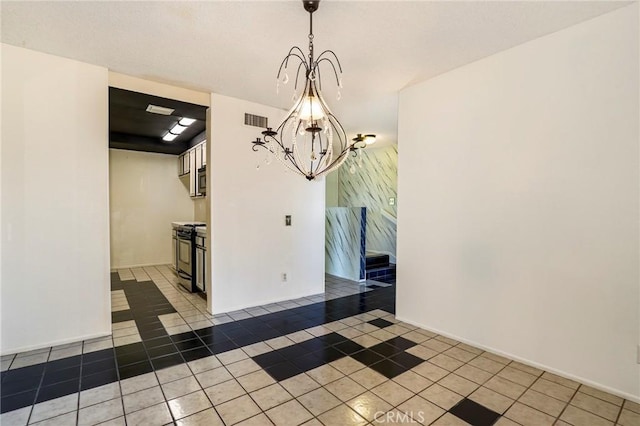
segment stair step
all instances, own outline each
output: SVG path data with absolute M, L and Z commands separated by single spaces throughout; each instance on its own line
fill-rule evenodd
M 366 270 L 366 279 L 372 279 L 374 280 L 382 278 L 388 279 L 391 278 L 395 278 L 396 274 L 396 265 L 391 263 L 390 265 L 380 267 L 368 268 Z
M 377 254 L 375 255 L 367 255 L 366 258 L 366 268 L 368 269 L 377 267 L 381 266 L 385 266 L 389 264 L 389 255 L 383 254 Z

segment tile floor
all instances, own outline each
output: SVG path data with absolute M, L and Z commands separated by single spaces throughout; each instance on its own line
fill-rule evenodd
M 163 266 L 116 271 L 112 275 L 113 336 L 2 357 L 0 420 L 1 425 L 166 425 L 378 425 L 382 424 L 487 425 L 611 425 L 634 426 L 640 425 L 640 405 L 618 397 L 398 321 L 394 318 L 395 286 L 374 282 L 362 285 L 328 276 L 325 294 L 213 316 L 207 313 L 202 297 L 182 292 L 170 268 Z

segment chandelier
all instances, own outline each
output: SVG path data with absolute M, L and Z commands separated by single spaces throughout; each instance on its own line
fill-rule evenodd
M 264 139 L 258 138 L 252 142 L 252 149 L 257 152 L 260 147 L 266 149 L 290 170 L 311 181 L 336 169 L 344 163 L 351 151 L 356 155 L 357 149 L 367 146 L 360 141 L 349 142 L 343 127 L 331 111 L 321 93 L 322 86 L 320 66 L 329 71 L 338 88 L 337 100 L 341 97 L 340 90 L 342 86 L 342 69 L 336 54 L 329 49 L 314 57 L 313 13 L 318 9 L 319 0 L 311 1 L 302 0 L 304 8 L 309 14 L 309 52 L 307 56 L 298 46 L 292 47 L 282 62 L 277 75 L 277 89 L 281 84 L 286 85 L 290 80 L 288 69 L 295 70 L 293 105 L 280 125 L 274 130 L 269 126 L 262 133 Z

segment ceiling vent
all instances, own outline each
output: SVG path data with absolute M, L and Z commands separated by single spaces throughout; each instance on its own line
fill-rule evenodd
M 268 119 L 269 118 L 260 116 L 247 113 L 245 113 L 244 116 L 244 124 L 246 125 L 264 128 L 268 127 Z
M 148 112 L 163 115 L 171 115 L 174 111 L 174 109 L 149 104 L 146 110 Z

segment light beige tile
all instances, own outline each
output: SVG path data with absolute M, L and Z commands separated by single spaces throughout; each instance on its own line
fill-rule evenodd
M 261 413 L 257 415 L 249 418 L 241 422 L 236 424 L 238 426 L 265 426 L 274 424 L 269 420 L 269 418 L 263 413 Z
M 280 383 L 287 391 L 295 397 L 304 394 L 320 387 L 320 385 L 304 373 L 302 373 L 285 380 Z
M 49 357 L 49 361 L 56 360 L 82 354 L 82 344 L 71 347 L 56 350 L 52 350 Z
M 497 362 L 501 363 L 505 365 L 509 364 L 512 361 L 509 359 L 496 354 L 494 354 L 490 352 L 485 352 L 481 355 L 483 356 Z
M 157 380 L 155 373 L 149 373 L 134 377 L 120 381 L 122 395 L 125 395 L 156 386 L 160 383 Z
M 547 380 L 564 386 L 576 390 L 580 385 L 579 383 L 574 381 L 545 371 L 541 377 Z
M 164 425 L 168 423 L 172 423 L 172 418 L 168 408 L 166 402 L 160 403 L 126 415 L 126 420 L 127 426 L 137 426 L 160 425 Z
M 427 360 L 439 354 L 435 351 L 430 349 L 419 345 L 409 348 L 406 352 L 425 360 Z
M 483 385 L 483 386 L 488 388 L 508 397 L 513 399 L 517 399 L 523 394 L 526 389 L 527 388 L 523 386 L 510 381 L 499 376 L 494 376 Z
M 504 368 L 504 364 L 497 362 L 483 356 L 478 356 L 480 357 L 475 358 L 468 363 L 475 367 L 491 373 L 495 374 Z
M 218 359 L 214 356 L 210 356 L 205 358 L 200 359 L 189 362 L 188 365 L 192 372 L 196 374 L 200 373 L 220 367 L 222 365 Z
M 346 375 L 352 374 L 354 372 L 362 369 L 366 367 L 365 365 L 348 356 L 332 362 L 328 365 L 330 365 Z
M 343 404 L 326 412 L 318 417 L 318 418 L 324 425 L 329 426 L 339 425 L 344 426 L 359 426 L 367 424 L 366 420 L 348 406 L 344 404 Z
M 222 421 L 214 409 L 211 408 L 181 419 L 176 422 L 176 426 L 224 426 Z
M 40 353 L 28 356 L 22 356 L 19 354 L 14 360 L 10 367 L 11 370 L 41 363 L 46 362 L 50 353 L 48 351 L 46 352 Z
M 155 371 L 160 384 L 166 383 L 187 377 L 192 376 L 192 372 L 186 364 L 182 364 L 174 366 Z
M 398 411 L 407 414 L 410 418 L 418 421 L 424 424 L 430 424 L 445 413 L 441 408 L 419 396 L 414 396 L 414 397 L 405 402 L 397 407 Z
M 164 396 L 159 386 L 143 390 L 123 396 L 124 409 L 126 414 L 146 408 L 164 401 Z
M 296 400 L 292 400 L 269 410 L 266 413 L 270 420 L 277 426 L 297 426 L 311 419 L 314 416 L 307 410 Z
M 266 387 L 253 392 L 250 395 L 251 397 L 263 411 L 267 410 L 283 403 L 294 398 L 279 384 L 277 383 Z
M 421 346 L 423 346 L 440 353 L 445 351 L 452 347 L 452 346 L 446 343 L 441 341 L 434 338 L 428 340 L 421 343 Z
M 406 339 L 407 339 L 419 344 L 431 338 L 417 331 L 411 331 L 404 334 L 401 336 Z
M 586 385 L 581 385 L 578 391 L 588 395 L 589 395 L 619 406 L 622 406 L 624 399 L 615 395 L 596 389 Z
M 280 337 L 275 338 L 265 341 L 265 343 L 275 350 L 290 346 L 294 344 L 295 344 L 295 342 L 288 338 L 284 336 L 280 336 Z
M 337 332 L 339 334 L 350 339 L 363 335 L 364 333 L 351 327 L 344 329 Z
M 250 357 L 254 357 L 261 354 L 272 351 L 273 349 L 265 343 L 263 342 L 259 342 L 254 344 L 253 344 L 242 348 L 245 353 Z
M 445 414 L 433 423 L 432 422 L 432 426 L 468 426 L 468 423 L 453 415 L 449 413 L 445 413 Z
M 247 392 L 252 392 L 259 389 L 275 383 L 275 380 L 264 371 L 260 370 L 255 372 L 248 374 L 237 379 L 238 381 Z
M 439 354 L 429 360 L 429 362 L 449 371 L 453 371 L 461 367 L 464 363 L 458 360 L 443 354 Z
M 113 347 L 113 341 L 110 337 L 108 340 L 104 340 L 93 342 L 84 342 L 83 349 L 84 354 L 106 349 Z
M 396 382 L 415 393 L 418 393 L 430 386 L 433 382 L 414 372 L 410 370 L 401 374 L 392 380 Z
M 460 395 L 436 383 L 426 389 L 419 394 L 423 398 L 429 401 L 446 410 L 448 410 L 451 408 L 464 398 Z
M 121 396 L 119 383 L 115 382 L 95 388 L 83 391 L 80 393 L 79 406 L 81 408 L 112 399 L 117 398 Z
M 560 419 L 575 426 L 612 426 L 614 422 L 611 422 L 603 418 L 591 413 L 571 405 L 568 405 L 567 407 L 560 417 Z
M 393 406 L 396 406 L 412 397 L 415 394 L 394 381 L 387 381 L 372 389 L 371 392 L 388 402 Z
M 248 358 L 247 354 L 241 349 L 237 349 L 229 351 L 215 355 L 221 363 L 225 365 L 229 364 Z
M 509 368 L 510 367 L 526 372 L 535 376 L 541 376 L 543 372 L 544 371 L 535 367 L 524 364 L 517 361 L 513 361 L 509 364 Z
M 321 385 L 325 385 L 329 383 L 344 377 L 344 374 L 339 371 L 331 366 L 327 364 L 318 367 L 307 372 L 308 377 L 309 376 Z
M 450 373 L 448 371 L 428 362 L 424 362 L 410 370 L 434 382 L 438 381 Z
M 164 394 L 166 399 L 169 400 L 174 399 L 179 397 L 196 391 L 201 389 L 201 388 L 197 380 L 192 376 L 190 376 L 161 385 Z
M 226 368 L 222 367 L 219 367 L 212 370 L 208 370 L 204 372 L 200 373 L 195 376 L 202 388 L 206 388 L 232 379 L 232 375 L 228 372 Z
M 141 342 L 141 338 L 138 332 L 135 334 L 122 337 L 118 337 L 113 339 L 113 344 L 115 347 L 122 346 L 134 343 Z
M 325 388 L 326 389 L 342 401 L 347 401 L 365 392 L 366 389 L 348 377 L 344 377 L 326 385 Z
M 519 426 L 519 424 L 503 416 L 498 419 L 494 425 L 495 426 Z M 559 426 L 563 426 L 558 422 L 554 425 Z
M 536 376 L 530 374 L 514 368 L 508 366 L 501 370 L 498 374 L 498 376 L 527 387 L 532 385 L 536 380 Z
M 366 392 L 347 402 L 347 403 L 351 408 L 368 421 L 373 421 L 377 414 L 387 412 L 393 408 L 393 406 L 381 398 L 371 392 Z
M 235 380 L 230 380 L 204 389 L 205 392 L 214 405 L 217 405 L 246 394 L 246 392 L 239 383 Z
M 540 378 L 532 385 L 532 389 L 557 399 L 567 402 L 571 399 L 575 392 L 574 390 L 566 387 L 562 385 Z
M 32 406 L 28 406 L 17 410 L 6 412 L 0 415 L 0 425 L 22 426 L 26 425 L 30 414 L 32 410 Z
M 203 390 L 201 390 L 196 392 L 179 397 L 168 402 L 171 412 L 176 420 L 204 410 L 210 408 L 212 405 Z
M 466 396 L 473 392 L 474 390 L 478 388 L 478 384 L 470 381 L 453 373 L 442 379 L 438 382 L 440 385 L 445 387 L 461 395 Z
M 446 343 L 452 346 L 458 345 L 460 342 L 454 339 L 450 338 L 441 335 L 437 335 L 436 334 L 435 339 Z
M 520 403 L 516 402 L 512 407 L 508 409 L 504 416 L 524 426 L 549 426 L 553 425 L 555 418 L 525 405 Z
M 458 346 L 455 346 L 445 351 L 443 354 L 463 362 L 466 363 L 477 357 L 477 354 L 467 351 L 463 349 Z
M 78 393 L 69 395 L 43 402 L 34 405 L 33 410 L 31 414 L 30 423 L 35 423 L 43 420 L 61 415 L 72 411 L 76 411 L 78 407 Z
M 618 420 L 618 424 L 625 426 L 635 426 L 640 425 L 640 413 L 625 409 L 622 409 Z
M 364 387 L 370 389 L 386 381 L 388 379 L 379 373 L 367 367 L 352 374 L 349 377 Z
M 111 400 L 80 409 L 78 413 L 78 426 L 86 426 L 93 425 L 113 419 L 124 415 L 122 401 L 119 397 Z
M 632 401 L 626 400 L 624 402 L 623 408 L 639 414 L 640 414 L 640 404 Z
M 303 395 L 302 395 L 297 398 L 300 403 L 308 410 L 316 416 L 329 410 L 337 406 L 342 402 L 324 388 L 320 388 Z
M 465 378 L 474 382 L 478 384 L 483 384 L 493 376 L 493 374 L 472 366 L 467 364 L 466 364 L 455 370 L 455 374 Z
M 532 389 L 529 389 L 520 397 L 518 401 L 529 406 L 552 416 L 555 417 L 559 416 L 566 405 L 566 403 L 538 392 Z
M 73 411 L 68 413 L 49 418 L 45 420 L 35 423 L 31 422 L 28 424 L 36 426 L 68 426 L 75 425 L 77 420 L 77 411 Z
M 367 334 L 363 334 L 363 335 L 356 337 L 352 338 L 351 340 L 357 343 L 366 348 L 368 348 L 382 342 L 381 340 Z
M 251 359 L 246 359 L 230 364 L 226 365 L 227 370 L 235 377 L 239 377 L 261 369 L 261 367 Z
M 620 411 L 620 407 L 616 405 L 583 393 L 579 390 L 569 404 L 590 412 L 596 414 L 609 420 L 615 422 Z
M 311 339 L 315 337 L 303 330 L 297 332 L 293 333 L 287 335 L 288 338 L 296 343 L 300 343 Z

